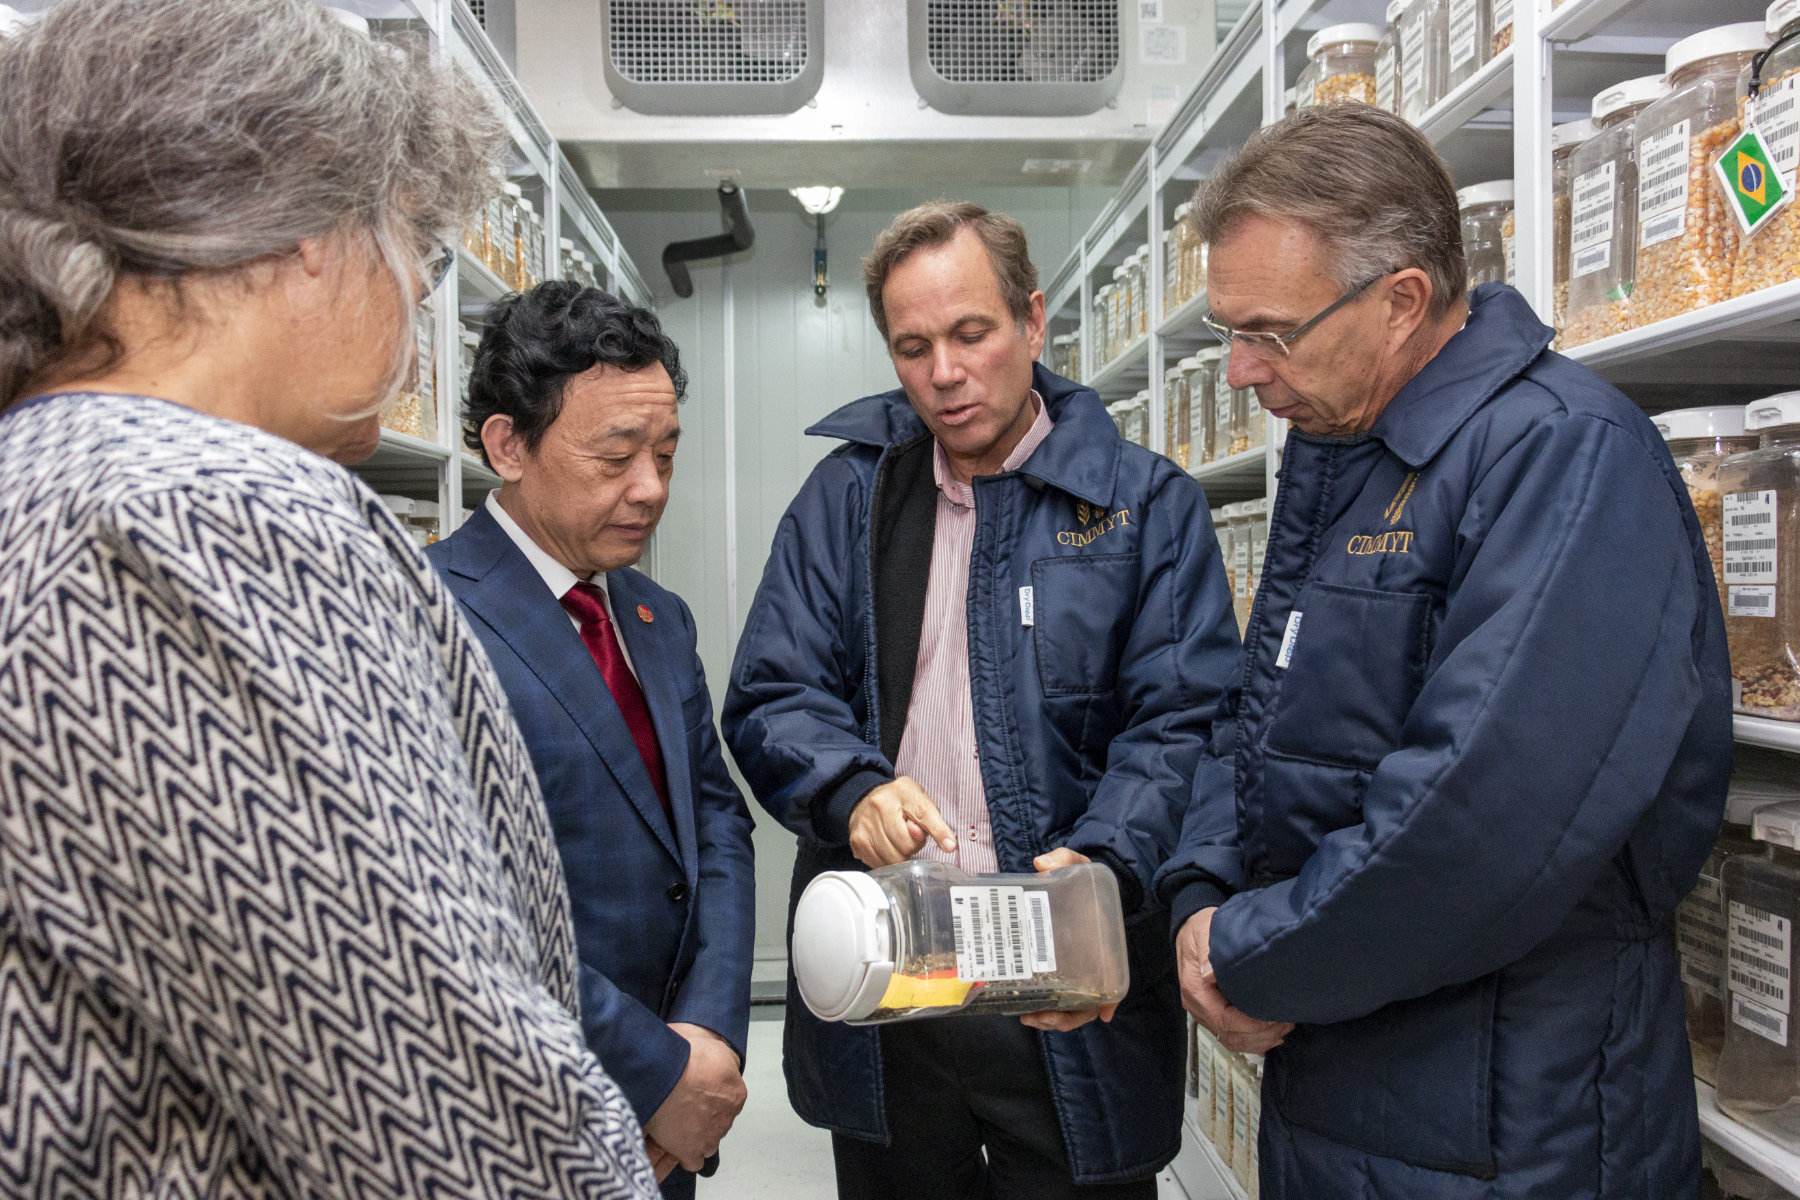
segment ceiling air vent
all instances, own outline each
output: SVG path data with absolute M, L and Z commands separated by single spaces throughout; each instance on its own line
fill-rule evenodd
M 921 98 L 943 113 L 989 116 L 1071 116 L 1095 113 L 1118 93 L 1122 79 L 1119 0 L 908 0 L 911 76 Z
M 816 94 L 823 74 L 823 0 L 603 0 L 606 81 L 614 96 L 628 108 L 644 114 L 709 116 L 785 114 L 797 110 Z

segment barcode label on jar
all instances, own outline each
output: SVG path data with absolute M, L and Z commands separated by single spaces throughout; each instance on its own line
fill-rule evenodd
M 1732 1017 L 1735 1024 L 1779 1045 L 1786 1047 L 1788 1035 L 1786 1014 L 1770 1009 L 1743 996 L 1733 995 L 1732 1000 Z
M 1734 996 L 1742 995 L 1765 1007 L 1785 1014 L 1790 1011 L 1791 920 L 1733 900 L 1728 907 L 1728 945 L 1729 987 Z
M 1397 54 L 1395 47 L 1391 47 L 1377 57 L 1375 68 L 1375 102 L 1377 107 L 1390 112 L 1397 112 L 1397 99 L 1395 90 Z
M 1423 18 L 1410 16 L 1404 19 L 1401 29 L 1400 48 L 1401 102 L 1411 109 L 1422 111 L 1424 70 L 1425 22 Z
M 1775 612 L 1776 588 L 1771 585 L 1740 585 L 1728 587 L 1728 606 L 1727 615 L 1734 617 L 1773 617 Z
M 1722 519 L 1724 538 L 1723 562 L 1725 581 L 1728 585 L 1777 584 L 1778 549 L 1776 543 L 1776 490 L 1767 490 L 1727 494 L 1722 501 Z
M 1722 1000 L 1728 935 L 1721 882 L 1718 878 L 1703 875 L 1693 890 L 1680 906 L 1677 915 L 1677 937 L 1683 981 Z
M 1790 192 L 1794 189 L 1796 178 L 1795 168 L 1800 159 L 1800 74 L 1794 74 L 1772 85 L 1762 87 L 1754 105 L 1754 123 L 1768 147 L 1785 188 Z
M 1054 970 L 1053 932 L 1049 925 L 1048 897 L 1041 893 L 1029 893 L 1031 899 L 1043 898 L 1044 904 L 1031 903 L 1025 888 L 1017 886 L 951 887 L 950 892 L 953 941 L 957 964 L 957 978 L 967 981 L 1024 980 L 1039 972 L 1035 964 L 1048 958 Z
M 1448 29 L 1450 69 L 1454 71 L 1460 69 L 1475 58 L 1477 47 L 1478 5 L 1481 0 L 1450 0 Z
M 1571 214 L 1571 277 L 1579 277 L 1605 270 L 1610 266 L 1615 216 L 1615 163 L 1608 162 L 1575 178 L 1572 185 Z
M 1638 145 L 1639 191 L 1639 245 L 1646 247 L 1677 237 L 1684 231 L 1689 179 L 1689 120 L 1683 120 L 1666 130 L 1643 139 Z

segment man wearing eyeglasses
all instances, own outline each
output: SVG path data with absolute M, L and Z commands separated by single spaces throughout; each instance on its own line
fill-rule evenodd
M 1266 1053 L 1260 1162 L 1264 1200 L 1405 1197 L 1697 1198 L 1699 1144 L 1677 956 L 1666 922 L 1696 878 L 1719 824 L 1731 754 L 1730 695 L 1721 615 L 1702 532 L 1665 447 L 1643 412 L 1592 373 L 1547 350 L 1551 336 L 1518 292 L 1497 283 L 1466 293 L 1454 187 L 1428 143 L 1403 120 L 1363 105 L 1312 108 L 1257 134 L 1199 190 L 1192 218 L 1209 247 L 1209 326 L 1229 347 L 1229 379 L 1291 425 L 1240 672 L 1198 770 L 1179 850 L 1156 881 L 1175 926 L 1185 1004 L 1230 1049 Z

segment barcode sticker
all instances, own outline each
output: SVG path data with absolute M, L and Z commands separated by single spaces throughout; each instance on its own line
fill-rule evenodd
M 1722 521 L 1724 537 L 1723 560 L 1725 582 L 1729 585 L 1760 584 L 1777 584 L 1778 552 L 1776 542 L 1776 490 L 1768 489 L 1724 495 L 1722 503 Z
M 1680 906 L 1677 913 L 1677 939 L 1683 981 L 1715 997 L 1723 998 L 1728 933 L 1721 881 L 1717 876 L 1702 875 L 1696 886 Z
M 1730 901 L 1728 908 L 1728 957 L 1729 987 L 1734 996 L 1742 995 L 1761 1006 L 1784 1014 L 1791 1011 L 1790 979 L 1792 922 L 1788 919 L 1736 901 Z
M 1792 193 L 1796 180 L 1796 165 L 1800 160 L 1800 74 L 1796 74 L 1761 89 L 1753 106 L 1753 124 L 1761 133 L 1772 154 L 1773 164 L 1780 173 L 1785 188 Z
M 1732 1000 L 1732 1017 L 1735 1024 L 1779 1045 L 1786 1047 L 1788 1035 L 1788 1019 L 1786 1014 L 1769 1008 L 1743 995 L 1733 995 Z
M 1049 908 L 1028 902 L 1026 889 L 1019 886 L 972 886 L 950 888 L 953 944 L 957 960 L 957 978 L 967 981 L 1020 980 L 1038 973 L 1035 964 L 1047 957 L 1054 967 L 1053 931 L 1049 928 Z
M 1450 0 L 1448 26 L 1450 70 L 1456 71 L 1474 59 L 1477 51 L 1478 13 L 1478 0 Z
M 1728 587 L 1728 602 L 1727 615 L 1734 617 L 1775 617 L 1776 588 L 1772 585 L 1738 585 Z
M 1639 189 L 1639 247 L 1648 247 L 1678 236 L 1684 231 L 1689 181 L 1689 120 L 1682 120 L 1663 132 L 1642 139 L 1638 145 Z
M 1031 960 L 1033 973 L 1040 974 L 1056 971 L 1055 944 L 1049 897 L 1047 892 L 1028 892 L 1026 896 Z
M 1609 162 L 1575 178 L 1572 184 L 1571 217 L 1571 277 L 1579 277 L 1607 269 L 1611 263 L 1611 249 L 1614 236 L 1615 206 L 1615 163 Z

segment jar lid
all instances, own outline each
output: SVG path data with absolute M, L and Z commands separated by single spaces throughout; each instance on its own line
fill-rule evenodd
M 1800 848 L 1800 803 L 1780 803 L 1763 807 L 1755 812 L 1752 823 L 1752 835 L 1754 839 L 1792 848 Z
M 1625 81 L 1596 95 L 1591 104 L 1591 118 L 1597 122 L 1623 109 L 1648 104 L 1668 94 L 1671 88 L 1665 76 L 1659 74 L 1639 77 Z
M 1185 373 L 1199 369 L 1202 364 L 1202 359 L 1199 355 L 1182 358 L 1177 365 L 1177 369 Z
M 1147 243 L 1140 243 L 1134 250 L 1133 256 L 1142 259 L 1147 260 L 1151 249 Z
M 412 515 L 414 511 L 414 501 L 406 497 L 394 495 L 383 494 L 378 497 L 391 513 L 397 517 L 404 518 Z
M 1386 22 L 1390 25 L 1396 25 L 1407 6 L 1407 0 L 1391 0 L 1386 9 L 1384 15 Z
M 1742 826 L 1752 826 L 1757 812 L 1772 805 L 1789 804 L 1800 807 L 1800 790 L 1771 781 L 1743 781 L 1734 776 L 1727 795 L 1724 818 L 1727 823 Z
M 1178 222 L 1184 219 L 1191 210 L 1192 205 L 1190 201 L 1178 204 L 1174 211 L 1174 220 Z
M 802 999 L 815 1016 L 826 1021 L 859 1020 L 877 1009 L 895 970 L 890 930 L 889 900 L 882 886 L 863 871 L 827 871 L 812 879 L 795 908 L 790 958 Z
M 502 184 L 502 192 L 510 198 L 516 201 L 522 200 L 523 196 L 522 188 L 518 185 L 510 181 L 507 181 Z
M 1373 45 L 1381 40 L 1385 31 L 1381 26 L 1364 23 L 1345 23 L 1324 28 L 1315 33 L 1307 40 L 1306 53 L 1309 58 L 1316 57 L 1324 46 L 1343 42 L 1361 42 Z
M 1239 518 L 1243 513 L 1243 502 L 1235 502 L 1224 506 L 1218 511 L 1228 520 Z
M 1165 382 L 1176 382 L 1182 377 L 1183 373 L 1182 368 L 1179 363 L 1169 368 L 1165 372 Z
M 420 519 L 437 519 L 440 511 L 438 503 L 434 501 L 416 500 L 412 502 L 412 517 Z
M 575 253 L 575 246 L 573 240 L 569 238 L 559 238 L 558 243 L 559 249 L 572 255 Z
M 1702 31 L 1682 39 L 1668 49 L 1665 60 L 1665 73 L 1672 74 L 1690 65 L 1713 57 L 1760 51 L 1768 42 L 1764 21 L 1754 21 L 1725 25 Z
M 368 20 L 360 14 L 341 8 L 330 6 L 326 6 L 327 13 L 345 27 L 359 32 L 364 35 L 369 35 L 371 31 Z M 0 19 L 0 29 L 4 29 L 4 21 Z
M 1498 203 L 1511 204 L 1514 199 L 1514 182 L 1508 179 L 1472 185 L 1460 189 L 1456 192 L 1459 209 Z
M 1284 107 L 1297 104 L 1296 87 L 1287 87 L 1284 92 Z
M 1666 412 L 1654 417 L 1653 422 L 1665 440 L 1675 440 L 1743 436 L 1745 428 L 1745 409 L 1742 405 L 1692 408 Z
M 1128 262 L 1121 264 L 1113 269 L 1112 274 L 1112 278 L 1116 281 L 1123 280 L 1129 271 L 1129 267 Z
M 475 347 L 479 346 L 481 339 L 481 335 L 477 333 L 469 331 L 463 331 L 460 335 L 460 339 L 464 345 Z
M 1268 502 L 1266 498 L 1259 498 L 1242 502 L 1247 516 L 1266 516 L 1268 509 Z
M 1775 39 L 1790 24 L 1800 19 L 1800 0 L 1774 0 L 1766 10 L 1765 33 L 1769 39 Z
M 1096 296 L 1102 296 L 1114 290 L 1115 284 L 1105 284 L 1096 290 Z
M 1055 336 L 1053 339 L 1053 344 L 1063 345 L 1072 343 L 1078 339 L 1079 334 L 1075 333 L 1068 333 Z
M 1800 391 L 1792 391 L 1769 396 L 1745 406 L 1744 426 L 1746 431 L 1755 431 L 1800 423 Z
M 1550 144 L 1553 151 L 1581 144 L 1592 138 L 1597 132 L 1594 122 L 1591 118 L 1583 118 L 1575 121 L 1567 122 L 1554 126 L 1551 131 Z

